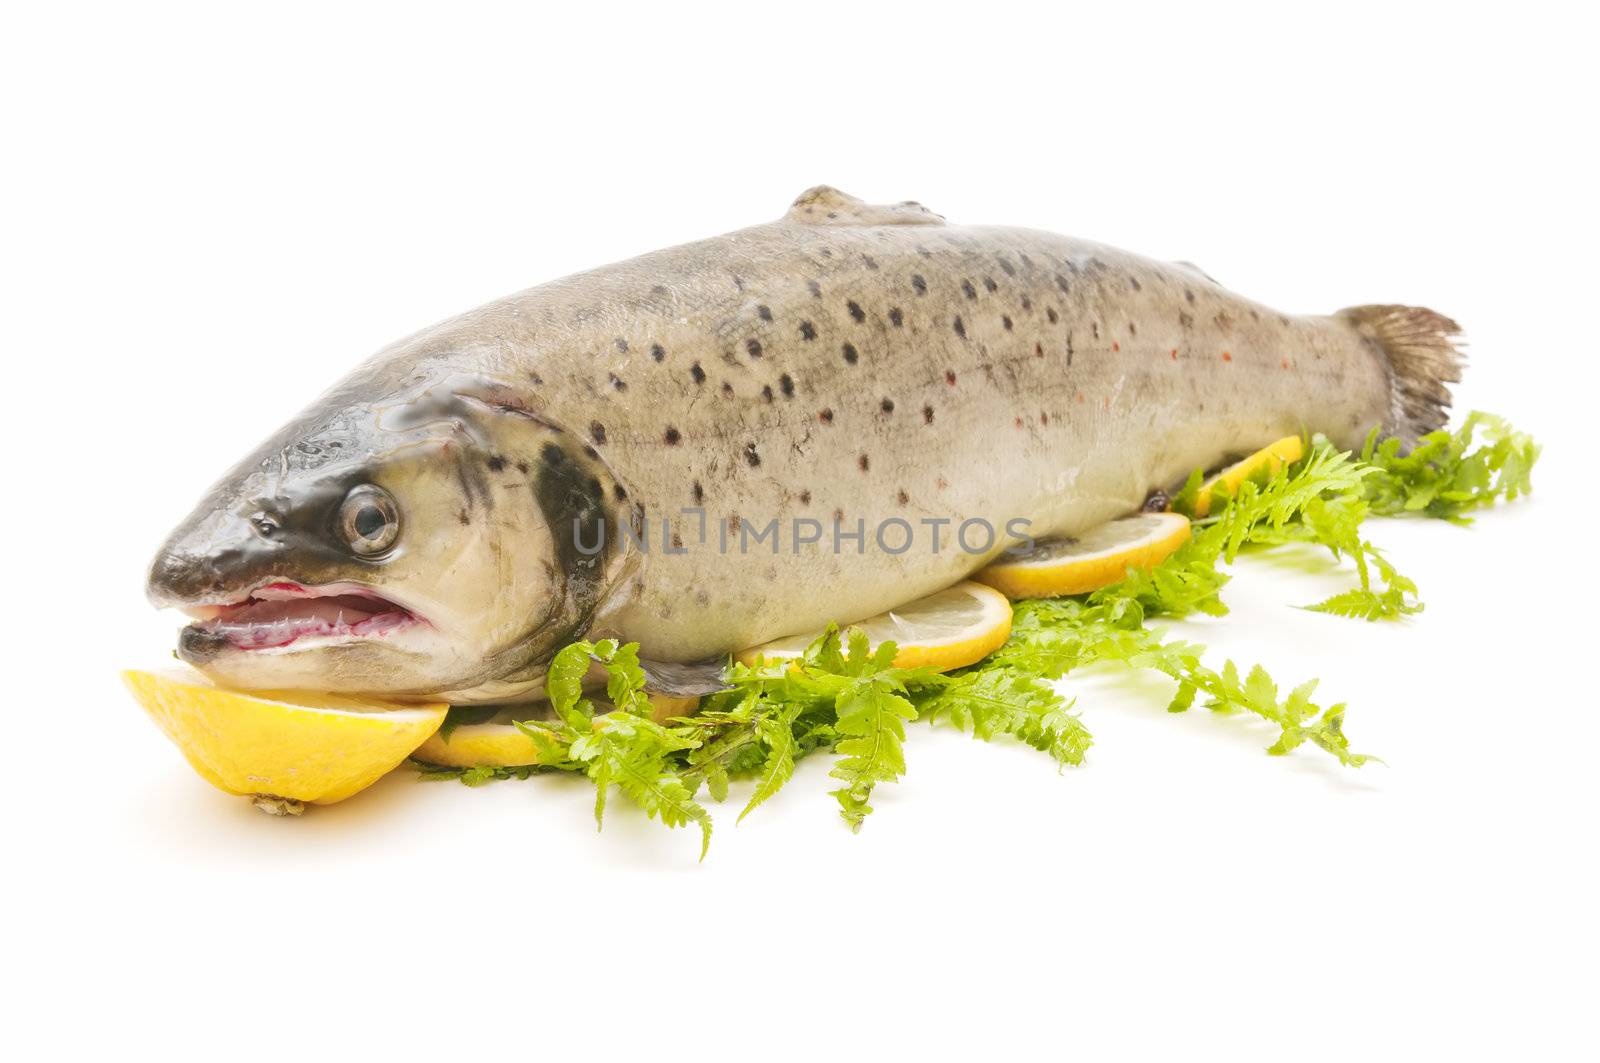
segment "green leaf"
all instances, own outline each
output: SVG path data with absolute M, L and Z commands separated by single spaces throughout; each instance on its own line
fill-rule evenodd
M 761 770 L 756 788 L 749 801 L 739 815 L 738 821 L 742 821 L 750 812 L 774 795 L 792 776 L 795 766 L 795 744 L 791 720 L 780 715 L 763 719 L 757 726 L 757 731 L 767 748 L 766 758 Z
M 441 740 L 448 744 L 451 736 L 456 728 L 463 725 L 472 725 L 486 722 L 494 717 L 500 710 L 499 706 L 490 705 L 488 706 L 450 706 L 438 732 Z

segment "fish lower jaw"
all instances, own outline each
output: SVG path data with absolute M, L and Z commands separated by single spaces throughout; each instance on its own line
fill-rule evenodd
M 233 649 L 265 653 L 318 648 L 360 641 L 391 638 L 408 630 L 426 626 L 426 622 L 408 609 L 368 589 L 344 585 L 309 586 L 280 581 L 254 590 L 241 601 L 189 611 L 196 621 L 189 628 L 210 643 L 224 642 Z
M 337 615 L 331 620 L 319 618 L 288 618 L 258 622 L 231 622 L 215 619 L 196 623 L 190 626 L 207 635 L 224 639 L 235 649 L 268 654 L 275 652 L 307 650 L 367 640 L 387 638 L 405 630 L 422 626 L 422 622 L 409 614 L 387 613 L 356 620 Z

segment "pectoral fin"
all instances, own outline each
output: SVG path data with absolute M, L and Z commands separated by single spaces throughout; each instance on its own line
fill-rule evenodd
M 698 662 L 659 662 L 643 659 L 639 662 L 646 676 L 645 692 L 685 698 L 699 697 L 728 689 L 727 675 L 729 658 L 725 656 Z

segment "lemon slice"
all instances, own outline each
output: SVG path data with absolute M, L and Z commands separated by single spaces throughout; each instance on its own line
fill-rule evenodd
M 1225 468 L 1203 482 L 1193 507 L 1196 518 L 1207 516 L 1212 508 L 1214 495 L 1221 494 L 1219 501 L 1232 497 L 1246 480 L 1259 475 L 1263 481 L 1275 474 L 1279 469 L 1300 459 L 1304 453 L 1304 446 L 1300 436 L 1290 436 L 1278 440 L 1245 458 Z
M 503 707 L 487 720 L 453 727 L 447 738 L 442 731 L 433 733 L 411 755 L 419 761 L 450 767 L 518 767 L 542 763 L 556 748 L 551 740 L 530 735 L 515 726 L 515 721 L 547 719 L 553 716 L 547 702 Z M 699 698 L 650 694 L 649 699 L 654 707 L 653 719 L 662 723 L 673 717 L 690 715 L 698 705 Z M 610 703 L 603 698 L 592 698 L 597 714 L 611 710 Z
M 930 667 L 942 671 L 974 664 L 1001 646 L 1010 634 L 1012 610 L 1004 596 L 978 583 L 964 582 L 888 612 L 848 625 L 864 629 L 873 648 L 890 639 L 898 646 L 894 664 L 900 667 Z M 734 655 L 744 664 L 753 664 L 760 660 L 798 659 L 821 632 L 785 637 Z
M 1077 538 L 1038 542 L 1025 556 L 995 563 L 975 574 L 974 579 L 995 588 L 1012 599 L 1048 597 L 1086 593 L 1122 580 L 1129 568 L 1149 569 L 1179 548 L 1189 537 L 1190 521 L 1176 513 L 1143 513 L 1106 523 Z
M 122 678 L 134 697 L 204 779 L 226 792 L 255 797 L 266 811 L 297 812 L 295 801 L 329 805 L 357 793 L 398 765 L 443 722 L 448 707 L 443 704 L 411 705 L 301 692 L 261 692 L 250 694 L 222 689 L 195 672 L 123 671 Z

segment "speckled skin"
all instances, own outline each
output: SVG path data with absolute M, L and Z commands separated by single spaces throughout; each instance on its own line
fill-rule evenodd
M 914 204 L 874 208 L 825 187 L 807 192 L 781 220 L 558 280 L 491 304 L 383 350 L 239 469 L 269 467 L 300 440 L 324 438 L 334 423 L 362 439 L 365 456 L 380 455 L 390 423 L 438 420 L 405 411 L 466 403 L 476 445 L 450 460 L 497 463 L 483 500 L 466 487 L 449 503 L 462 519 L 407 535 L 455 536 L 474 522 L 506 519 L 491 499 L 526 495 L 554 445 L 587 476 L 613 533 L 591 590 L 569 605 L 563 625 L 529 625 L 507 655 L 508 619 L 495 631 L 495 665 L 447 676 L 456 700 L 504 699 L 528 688 L 559 637 L 586 631 L 638 640 L 646 657 L 691 662 L 799 631 L 873 614 L 959 581 L 1007 545 L 1002 539 L 984 556 L 951 547 L 951 529 L 965 519 L 1028 520 L 1032 538 L 1068 535 L 1138 509 L 1150 491 L 1288 434 L 1318 430 L 1349 446 L 1392 415 L 1391 367 L 1377 344 L 1342 317 L 1289 317 L 1228 292 L 1190 266 L 1153 261 L 1097 244 L 1025 229 L 951 226 Z M 480 593 L 516 599 L 507 608 L 548 620 L 538 594 L 562 593 L 551 529 L 521 510 L 509 526 L 531 537 L 518 571 Z M 796 516 L 868 526 L 866 549 L 793 548 L 788 523 Z M 757 527 L 780 520 L 779 549 L 717 550 L 717 528 L 743 518 Z M 870 541 L 877 522 L 896 516 L 918 529 L 914 548 L 893 556 Z M 645 523 L 650 549 L 618 544 L 619 522 Z M 942 551 L 933 552 L 923 519 L 948 519 Z M 664 552 L 661 518 L 672 520 L 684 552 Z M 704 508 L 710 542 L 699 544 L 699 521 L 681 510 Z M 322 458 L 297 459 L 313 476 Z M 493 548 L 518 554 L 515 540 Z

